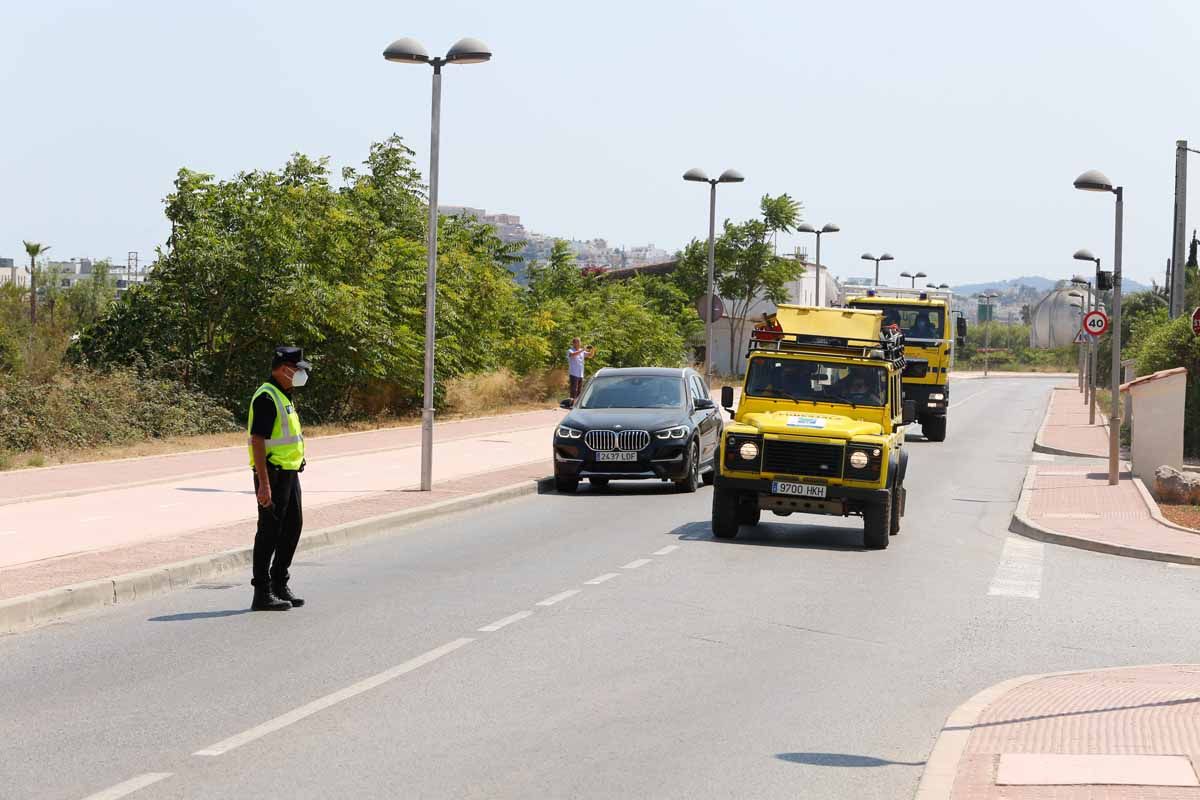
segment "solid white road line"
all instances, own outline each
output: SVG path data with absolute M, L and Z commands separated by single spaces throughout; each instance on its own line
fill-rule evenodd
M 606 573 L 583 583 L 587 585 L 597 585 L 605 582 L 619 576 L 619 573 Z
M 647 564 L 651 563 L 651 559 L 643 558 L 632 561 L 620 568 L 623 569 L 636 569 Z
M 460 638 L 434 649 L 366 679 L 293 710 L 262 724 L 196 752 L 195 756 L 218 756 L 284 728 L 345 700 L 352 698 L 434 661 L 474 641 L 470 638 Z
M 1054 455 L 1043 453 L 1034 453 L 1032 456 L 1032 460 L 1036 462 L 1047 462 L 1052 463 L 1056 460 Z
M 495 632 L 508 625 L 526 618 L 532 616 L 533 612 L 526 610 L 508 616 L 478 629 L 481 632 Z
M 534 605 L 541 606 L 551 606 L 561 601 L 580 593 L 582 591 L 578 589 L 572 589 L 560 593 L 538 602 Z
M 172 776 L 174 773 L 149 773 L 141 775 L 97 793 L 88 796 L 83 800 L 118 800 L 146 787 Z
M 666 555 L 680 548 L 678 545 L 669 545 L 651 554 L 657 556 Z
M 1038 599 L 1040 595 L 1042 582 L 1044 546 L 1041 542 L 1010 536 L 1005 541 L 1001 559 L 987 593 L 992 596 L 1002 596 Z

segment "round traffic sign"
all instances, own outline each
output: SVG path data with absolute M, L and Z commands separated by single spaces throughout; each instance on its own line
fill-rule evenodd
M 1089 334 L 1095 336 L 1099 336 L 1107 332 L 1109 325 L 1109 319 L 1105 312 L 1098 310 L 1094 310 L 1089 312 L 1084 316 L 1083 325 L 1084 330 Z

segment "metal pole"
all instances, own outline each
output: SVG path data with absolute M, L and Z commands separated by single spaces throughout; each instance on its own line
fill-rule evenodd
M 425 340 L 421 454 L 421 491 L 432 490 L 432 472 L 434 405 L 434 374 L 436 290 L 438 231 L 438 171 L 440 128 L 441 64 L 435 61 L 433 66 L 430 162 L 429 209 L 427 257 Z
M 822 231 L 816 231 L 816 282 L 815 305 L 821 307 L 821 239 Z
M 715 256 L 715 224 L 716 192 L 717 180 L 710 180 L 710 217 L 708 247 L 707 282 L 706 328 L 705 373 L 707 382 L 711 383 L 713 371 L 713 320 L 714 290 Z
M 988 314 L 988 319 L 985 325 L 985 362 L 984 377 L 988 376 L 989 363 L 990 357 L 990 332 L 993 316 L 991 312 L 991 300 L 984 306 L 989 309 Z
M 875 269 L 874 286 L 878 288 L 879 267 L 880 259 L 874 259 L 875 263 Z
M 1085 383 L 1084 372 L 1085 370 L 1084 341 L 1080 340 L 1078 347 L 1078 388 L 1081 393 L 1085 393 Z M 1079 321 L 1077 329 L 1077 334 L 1081 334 L 1083 330 L 1083 318 L 1086 311 L 1085 307 L 1087 302 L 1086 298 L 1081 298 L 1079 317 Z M 1086 404 L 1086 394 L 1083 399 Z
M 1185 288 L 1184 248 L 1187 189 L 1187 159 L 1188 149 L 1186 140 L 1177 140 L 1176 149 L 1175 203 L 1172 236 L 1172 280 L 1169 289 L 1169 316 L 1173 319 L 1182 314 Z
M 1112 364 L 1111 384 L 1112 388 L 1109 441 L 1109 485 L 1117 485 L 1119 478 L 1120 405 L 1121 363 L 1121 293 L 1123 214 L 1123 187 L 1116 187 L 1114 260 L 1113 275 L 1113 300 L 1111 338 Z

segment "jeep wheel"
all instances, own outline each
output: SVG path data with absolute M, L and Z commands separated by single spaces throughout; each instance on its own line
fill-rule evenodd
M 947 427 L 947 417 L 944 416 L 928 417 L 922 424 L 922 432 L 928 441 L 935 442 L 941 442 L 945 440 Z
M 610 479 L 606 477 L 593 476 L 588 478 L 590 485 L 599 491 L 608 487 Z
M 737 492 L 725 489 L 715 489 L 713 493 L 712 515 L 711 524 L 713 536 L 718 539 L 732 539 L 737 536 L 739 527 L 738 510 L 739 498 Z
M 751 505 L 751 501 L 740 503 L 738 516 L 740 524 L 744 525 L 753 526 L 759 524 L 761 517 L 761 509 L 756 505 Z
M 863 510 L 864 528 L 864 546 L 869 549 L 884 549 L 888 548 L 891 523 L 892 505 L 892 500 L 890 492 L 882 503 L 868 506 Z
M 694 493 L 698 488 L 700 484 L 699 449 L 696 443 L 692 442 L 689 446 L 685 457 L 688 464 L 688 470 L 686 476 L 681 480 L 675 483 L 677 491 L 684 493 Z
M 706 486 L 712 486 L 714 482 L 716 473 L 716 465 L 714 464 L 711 470 L 702 473 L 702 483 Z
M 574 478 L 566 478 L 555 476 L 555 490 L 562 493 L 573 493 L 578 489 L 579 480 Z
M 890 534 L 895 535 L 900 532 L 902 515 L 904 506 L 904 494 L 905 490 L 901 487 L 897 487 L 894 491 L 892 496 L 890 520 Z

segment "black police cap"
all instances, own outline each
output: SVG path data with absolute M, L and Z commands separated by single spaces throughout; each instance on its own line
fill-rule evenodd
M 293 346 L 279 346 L 275 348 L 274 355 L 272 362 L 272 369 L 283 364 L 289 364 L 299 368 L 308 370 L 311 369 L 311 364 L 303 359 L 303 352 L 302 348 Z

